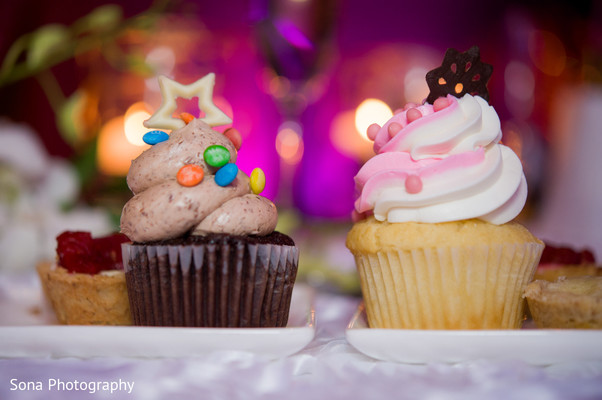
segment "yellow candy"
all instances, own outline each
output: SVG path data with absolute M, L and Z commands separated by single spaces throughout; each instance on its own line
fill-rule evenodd
M 266 180 L 264 172 L 259 168 L 255 168 L 252 172 L 250 176 L 250 185 L 251 189 L 254 194 L 260 194 L 263 190 L 265 186 L 265 180 Z

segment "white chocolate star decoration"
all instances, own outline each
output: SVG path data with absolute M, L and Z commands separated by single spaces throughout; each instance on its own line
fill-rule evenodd
M 164 76 L 159 76 L 158 80 L 162 98 L 162 102 L 160 106 L 150 118 L 143 123 L 145 127 L 153 129 L 169 129 L 173 130 L 181 128 L 187 124 L 181 119 L 172 117 L 173 112 L 177 109 L 176 98 L 180 97 L 189 99 L 198 96 L 198 107 L 206 114 L 201 120 L 211 126 L 217 126 L 229 124 L 233 121 L 220 109 L 213 102 L 213 89 L 215 82 L 215 73 L 210 73 L 195 82 L 188 85 L 183 85 Z

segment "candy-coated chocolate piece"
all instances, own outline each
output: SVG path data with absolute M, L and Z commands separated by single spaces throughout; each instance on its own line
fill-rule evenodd
M 215 176 L 215 180 L 216 184 L 223 187 L 228 185 L 233 182 L 237 175 L 238 171 L 238 167 L 233 163 L 228 163 L 222 167 L 216 172 Z
M 410 123 L 422 117 L 422 113 L 417 109 L 415 108 L 411 108 L 407 110 L 406 116 L 408 123 Z
M 190 187 L 195 186 L 201 182 L 204 177 L 204 173 L 203 169 L 199 165 L 193 164 L 188 164 L 179 169 L 177 176 L 177 180 L 179 184 L 186 187 Z
M 406 179 L 405 183 L 406 191 L 411 194 L 415 194 L 420 192 L 421 190 L 422 192 L 423 185 L 422 181 L 420 177 L 416 175 L 409 175 Z
M 260 194 L 263 190 L 265 188 L 265 184 L 266 180 L 264 172 L 261 168 L 255 168 L 252 172 L 250 176 L 250 185 L 251 189 L 254 194 Z
M 208 147 L 207 147 L 203 154 L 204 159 L 207 164 L 213 167 L 219 168 L 227 164 L 230 160 L 230 154 L 229 150 L 225 147 L 220 145 L 213 145 Z
M 154 131 L 147 132 L 147 133 L 143 135 L 143 140 L 146 144 L 153 145 L 160 143 L 169 139 L 169 136 L 166 132 L 158 130 L 154 130 Z
M 191 114 L 186 112 L 182 112 L 181 114 L 180 112 L 179 118 L 185 122 L 187 124 L 191 122 L 195 118 L 194 115 Z
M 231 141 L 236 149 L 237 150 L 239 150 L 241 146 L 242 142 L 242 138 L 240 133 L 237 129 L 233 128 L 229 128 L 225 130 L 223 134 Z

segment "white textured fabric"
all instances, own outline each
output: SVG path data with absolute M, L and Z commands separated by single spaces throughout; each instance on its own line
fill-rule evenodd
M 602 398 L 602 360 L 597 362 L 554 365 L 546 368 L 534 367 L 521 362 L 491 362 L 483 360 L 453 365 L 438 364 L 424 365 L 408 365 L 376 361 L 355 350 L 345 339 L 345 329 L 359 302 L 358 298 L 318 292 L 316 299 L 317 330 L 315 339 L 301 352 L 286 358 L 274 360 L 243 352 L 222 352 L 182 359 L 162 359 L 148 360 L 117 358 L 82 359 L 0 359 L 0 400 L 37 399 L 142 399 L 146 400 L 173 399 L 355 399 L 421 399 L 438 400 L 455 399 L 470 400 L 497 399 L 564 400 L 568 399 L 591 400 Z M 79 391 L 11 391 L 10 380 L 29 381 L 46 381 L 50 378 L 68 380 L 88 381 L 125 380 L 134 382 L 132 393 L 100 391 L 94 394 Z M 0 276 L 1 288 L 10 283 L 6 277 Z

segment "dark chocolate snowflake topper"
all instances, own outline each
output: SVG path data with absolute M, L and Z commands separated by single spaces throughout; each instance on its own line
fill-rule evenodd
M 478 95 L 489 102 L 489 94 L 486 86 L 488 81 L 491 76 L 493 69 L 492 65 L 484 63 L 480 60 L 480 51 L 478 46 L 474 46 L 465 52 L 461 53 L 457 49 L 449 48 L 446 52 L 441 66 L 430 71 L 426 74 L 426 79 L 430 92 L 426 100 L 427 102 L 432 104 L 437 98 L 450 94 L 459 98 L 465 94 Z

